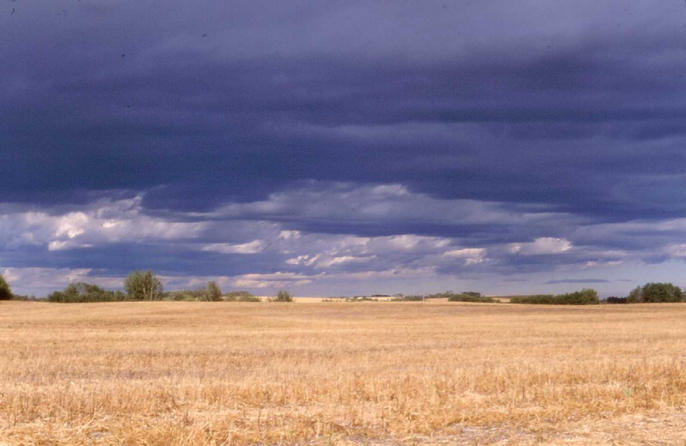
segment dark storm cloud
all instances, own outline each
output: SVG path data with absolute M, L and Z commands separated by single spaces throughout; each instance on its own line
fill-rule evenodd
M 623 228 L 619 235 L 600 233 L 596 225 L 686 217 L 686 181 L 683 150 L 686 140 L 686 27 L 686 9 L 681 2 L 511 2 L 291 2 L 63 1 L 16 2 L 16 13 L 1 16 L 0 77 L 0 201 L 57 214 L 75 211 L 103 199 L 120 200 L 142 197 L 140 213 L 171 221 L 217 221 L 243 219 L 272 222 L 287 230 L 328 235 L 347 234 L 370 237 L 407 234 L 453 238 L 468 248 L 487 247 L 551 237 L 568 239 L 576 246 L 636 251 L 648 259 L 664 259 L 666 251 L 644 256 L 652 244 L 675 244 L 683 230 L 655 232 L 651 227 Z M 272 262 L 256 257 L 245 265 L 215 253 L 156 245 L 106 244 L 51 253 L 49 266 L 117 270 L 115 258 L 136 258 L 165 271 L 218 274 L 218 270 L 275 272 L 282 257 Z M 537 269 L 592 259 L 587 252 L 525 257 L 501 253 L 499 262 L 479 262 L 479 269 Z M 403 185 L 409 195 L 369 205 L 404 208 L 404 217 L 391 211 L 361 214 L 359 205 L 368 185 Z M 498 203 L 507 220 L 464 221 L 444 209 L 463 199 Z M 320 188 L 328 192 L 335 182 L 362 193 L 335 192 L 331 197 L 345 213 L 298 208 L 299 190 Z M 215 211 L 231 204 L 280 203 L 277 198 L 294 191 L 294 199 L 278 211 L 248 208 L 229 215 Z M 514 214 L 557 213 L 546 223 L 514 220 Z M 389 265 L 378 260 L 376 264 L 350 263 L 345 266 L 354 271 L 383 269 Z M 28 253 L 22 259 L 4 254 L 6 264 L 46 263 Z M 219 229 L 200 237 L 196 240 L 215 244 Z M 402 254 L 396 263 L 410 266 L 412 254 Z M 457 265 L 439 265 L 438 271 L 452 271 Z
M 283 13 L 294 22 L 272 30 L 240 27 L 217 38 L 218 22 L 210 19 L 204 31 L 197 13 L 188 12 L 188 29 L 182 17 L 162 13 L 161 23 L 150 26 L 136 14 L 150 13 L 145 7 L 123 2 L 119 7 L 73 4 L 73 16 L 44 20 L 57 39 L 52 46 L 27 36 L 29 43 L 16 42 L 4 51 L 18 63 L 8 66 L 5 78 L 13 80 L 5 90 L 3 159 L 9 167 L 2 180 L 9 199 L 23 200 L 50 188 L 58 199 L 68 199 L 70 191 L 101 189 L 154 189 L 145 199 L 150 207 L 210 208 L 228 200 L 252 200 L 301 179 L 404 183 L 439 196 L 512 201 L 538 201 L 580 212 L 618 215 L 642 211 L 640 203 L 630 210 L 604 192 L 608 185 L 621 188 L 631 174 L 663 175 L 680 171 L 680 144 L 667 143 L 656 152 L 650 136 L 681 135 L 686 108 L 682 78 L 684 39 L 671 28 L 636 36 L 633 31 L 560 37 L 556 40 L 544 34 L 545 45 L 524 41 L 523 47 L 513 53 L 508 30 L 477 46 L 478 34 L 460 34 L 465 44 L 444 43 L 417 60 L 408 47 L 406 57 L 398 57 L 391 39 L 374 43 L 372 51 L 335 50 L 339 41 L 314 45 L 307 41 L 272 49 L 254 36 L 266 32 L 287 35 L 297 27 L 316 26 L 318 20 L 336 20 L 336 15 L 313 9 L 300 20 L 287 10 L 275 11 L 275 17 L 256 19 L 259 24 L 277 23 Z M 375 126 L 401 126 L 410 122 L 446 125 L 441 141 L 432 135 L 432 129 L 417 126 L 402 139 L 362 131 Z M 257 15 L 258 8 L 240 4 L 213 11 L 237 25 L 234 12 L 246 19 Z M 418 156 L 452 158 L 440 168 L 414 169 Z M 428 17 L 414 26 L 429 26 L 439 12 L 428 6 L 413 11 Z M 116 32 L 109 13 L 127 17 L 128 31 Z M 413 9 L 407 5 L 374 12 L 399 14 L 404 21 Z M 345 13 L 357 13 L 340 8 L 340 30 L 354 32 L 357 23 L 345 23 Z M 243 40 L 255 46 L 254 53 L 229 37 L 247 33 Z M 362 126 L 360 135 L 336 131 L 345 126 Z M 101 31 L 79 21 L 91 18 L 104 23 Z M 14 26 L 8 33 L 18 39 L 23 33 Z M 623 22 L 622 18 L 607 16 L 608 24 Z M 628 14 L 629 26 L 641 22 Z M 479 10 L 465 5 L 464 11 L 477 14 Z M 476 124 L 469 132 L 458 124 Z M 667 212 L 682 214 L 682 207 Z

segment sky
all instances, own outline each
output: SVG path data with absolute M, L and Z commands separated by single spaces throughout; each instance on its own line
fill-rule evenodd
M 79 280 L 115 289 L 132 269 L 151 269 L 161 277 L 166 289 L 195 288 L 215 279 L 224 290 L 245 289 L 264 296 L 283 288 L 303 297 L 475 290 L 490 294 L 556 293 L 591 287 L 606 295 L 626 295 L 634 286 L 657 280 L 686 286 L 686 5 L 683 0 L 407 1 L 23 0 L 6 0 L 0 7 L 0 271 L 17 293 L 41 296 Z

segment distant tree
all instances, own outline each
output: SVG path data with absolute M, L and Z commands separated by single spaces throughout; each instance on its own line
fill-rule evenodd
M 125 282 L 125 289 L 129 298 L 133 300 L 161 300 L 163 293 L 163 288 L 159 279 L 154 275 L 152 271 L 148 270 L 149 271 L 134 271 L 128 276 Z
M 624 297 L 611 296 L 606 298 L 601 302 L 605 303 L 610 304 L 624 304 L 628 303 L 628 298 Z
M 0 300 L 8 300 L 12 298 L 12 293 L 9 285 L 6 281 L 2 275 L 0 275 Z
M 482 297 L 482 296 L 480 292 L 470 291 L 465 291 L 461 293 L 464 295 L 469 296 L 477 298 Z
M 211 301 L 222 301 L 222 294 L 221 290 L 218 285 L 213 281 L 209 281 L 206 291 L 206 300 Z
M 127 298 L 121 291 L 113 291 L 105 290 L 96 285 L 81 282 L 69 284 L 63 291 L 56 291 L 47 296 L 50 302 L 70 303 L 87 302 L 98 302 L 121 301 Z
M 455 302 L 470 302 L 489 303 L 493 303 L 497 301 L 490 297 L 486 296 L 482 296 L 479 292 L 468 291 L 459 294 L 453 293 L 444 293 L 442 294 L 448 297 L 448 301 Z
M 683 302 L 683 292 L 679 287 L 669 283 L 648 283 L 641 287 L 634 288 L 628 298 L 628 302 L 633 303 L 676 302 Z
M 272 301 L 277 302 L 293 302 L 293 299 L 289 292 L 284 290 L 280 290 L 279 292 L 278 290 L 277 297 Z
M 510 303 L 529 304 L 562 305 L 580 305 L 599 304 L 599 299 L 596 290 L 590 289 L 581 289 L 583 290 L 570 293 L 555 295 L 540 295 L 518 296 L 510 299 Z
M 232 291 L 225 294 L 224 300 L 232 302 L 261 302 L 261 299 L 255 296 L 251 293 L 247 291 Z
M 627 302 L 630 303 L 638 303 L 643 302 L 643 288 L 639 286 L 632 290 L 627 298 Z

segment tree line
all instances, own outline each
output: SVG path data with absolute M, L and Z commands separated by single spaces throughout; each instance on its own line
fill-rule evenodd
M 595 289 L 585 289 L 576 292 L 556 295 L 543 295 L 521 296 L 515 297 L 510 300 L 511 303 L 538 304 L 565 304 L 570 305 L 607 304 L 657 303 L 682 302 L 686 301 L 686 297 L 680 287 L 676 286 L 671 283 L 648 283 L 644 285 L 636 287 L 627 297 L 621 297 L 613 296 L 600 300 Z
M 152 271 L 135 271 L 129 274 L 123 285 L 123 290 L 106 290 L 96 285 L 83 282 L 70 283 L 64 290 L 51 292 L 47 297 L 47 301 L 61 303 L 106 302 L 123 301 L 158 301 L 162 300 L 181 301 L 223 301 L 246 302 L 260 302 L 261 299 L 246 291 L 234 291 L 224 294 L 216 282 L 211 281 L 204 287 L 192 290 L 164 291 L 162 283 Z M 0 300 L 19 299 L 25 298 L 13 294 L 7 281 L 0 274 Z M 269 301 L 282 302 L 292 302 L 293 298 L 287 291 L 282 290 Z
M 615 304 L 639 303 L 686 302 L 686 296 L 679 287 L 669 283 L 648 283 L 635 289 L 626 297 L 611 296 L 604 299 L 600 299 L 596 290 L 587 288 L 574 292 L 554 295 L 550 294 L 544 294 L 516 296 L 509 299 L 509 303 L 520 304 L 572 305 Z M 392 299 L 394 301 L 421 301 L 433 299 L 446 299 L 453 302 L 470 302 L 487 303 L 500 302 L 493 298 L 474 291 L 466 291 L 459 293 L 451 291 L 447 291 L 432 294 L 399 296 Z
M 124 280 L 124 291 L 117 290 L 113 291 L 104 289 L 96 285 L 80 282 L 69 284 L 63 291 L 55 291 L 47 296 L 48 301 L 64 303 L 93 302 L 173 300 L 178 301 L 219 301 L 260 302 L 259 298 L 246 291 L 235 291 L 224 294 L 215 281 L 209 282 L 205 287 L 196 289 L 165 292 L 162 283 L 151 270 L 145 271 L 134 271 Z M 670 283 L 648 283 L 633 289 L 627 297 L 610 297 L 601 300 L 596 290 L 588 289 L 558 295 L 546 294 L 519 296 L 510 299 L 510 303 L 525 304 L 583 305 L 604 303 L 609 304 L 651 303 L 666 302 L 685 302 L 686 298 L 681 288 Z M 447 291 L 428 295 L 402 296 L 392 300 L 419 301 L 427 299 L 446 298 L 451 301 L 489 303 L 497 300 L 473 291 L 458 293 Z M 0 301 L 15 298 L 7 281 L 0 274 Z M 286 291 L 282 290 L 275 297 L 268 300 L 276 302 L 293 302 L 293 297 Z

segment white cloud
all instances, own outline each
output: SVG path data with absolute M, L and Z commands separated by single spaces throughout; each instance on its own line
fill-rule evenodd
M 574 248 L 571 242 L 563 238 L 547 237 L 541 237 L 536 239 L 532 242 L 522 243 L 514 243 L 509 245 L 509 252 L 521 255 L 557 254 L 566 252 Z
M 61 214 L 33 211 L 16 211 L 3 214 L 0 218 L 0 246 L 13 247 L 25 245 L 42 245 L 53 251 L 92 246 L 103 243 L 138 242 L 143 240 L 158 241 L 196 238 L 209 227 L 207 222 L 180 222 L 170 221 L 164 218 L 145 215 L 142 211 L 140 196 L 136 198 L 116 201 L 102 200 L 91 204 L 89 208 L 78 212 L 69 212 Z
M 70 249 L 81 248 L 85 248 L 92 247 L 92 244 L 84 243 L 76 243 L 71 240 L 53 240 L 48 245 L 48 251 L 57 251 Z
M 55 233 L 55 237 L 61 237 L 65 236 L 72 239 L 84 233 L 89 223 L 89 217 L 82 212 L 75 212 L 64 215 L 58 218 L 56 222 L 57 226 Z
M 200 249 L 203 251 L 210 251 L 225 254 L 254 254 L 264 251 L 265 243 L 261 240 L 254 240 L 250 242 L 240 244 L 218 243 L 206 244 Z
M 464 259 L 466 265 L 476 264 L 481 263 L 485 260 L 485 256 L 486 250 L 482 248 L 464 248 L 462 249 L 457 249 L 444 252 L 442 256 L 455 258 Z
M 290 230 L 283 230 L 279 232 L 279 234 L 278 238 L 281 239 L 287 240 L 296 239 L 300 238 L 301 234 L 301 232 L 300 231 Z
M 242 288 L 274 288 L 303 285 L 312 283 L 314 277 L 296 273 L 284 272 L 278 272 L 269 274 L 246 274 L 235 277 L 232 282 L 235 287 Z
M 310 266 L 318 260 L 320 256 L 318 255 L 302 255 L 292 258 L 286 260 L 286 263 L 292 265 L 301 265 Z
M 384 240 L 392 247 L 405 250 L 413 250 L 423 245 L 432 247 L 433 248 L 441 248 L 450 244 L 451 240 L 446 238 L 436 237 L 421 236 L 413 234 L 402 234 L 404 235 L 399 235 L 384 237 L 377 237 L 377 240 Z
M 360 263 L 369 261 L 375 258 L 377 256 L 353 256 L 348 255 L 342 256 L 333 257 L 317 262 L 316 266 L 319 268 L 328 268 L 337 265 L 351 263 Z
M 673 244 L 668 246 L 667 246 L 666 250 L 669 256 L 675 258 L 686 258 L 686 244 Z
M 588 261 L 583 264 L 582 268 L 586 269 L 591 268 L 596 269 L 594 268 L 605 267 L 610 267 L 622 265 L 625 262 L 621 260 L 603 261 L 597 261 L 593 260 L 595 261 Z

